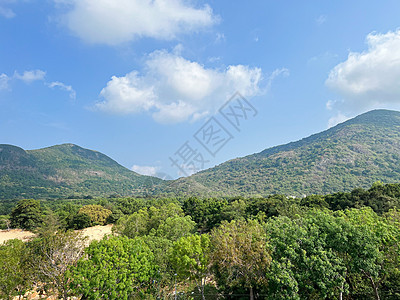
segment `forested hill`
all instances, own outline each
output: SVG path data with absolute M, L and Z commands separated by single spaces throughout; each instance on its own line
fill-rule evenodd
M 189 177 L 167 182 L 157 178 L 140 175 L 127 169 L 103 154 L 71 144 L 59 145 L 37 150 L 26 151 L 18 147 L 7 145 L 0 145 L 0 199 L 27 198 L 53 198 L 74 196 L 78 197 L 89 196 L 106 196 L 117 194 L 122 196 L 139 195 L 154 195 L 179 194 L 209 196 L 256 195 L 281 194 L 297 196 L 312 194 L 326 194 L 343 191 L 349 191 L 357 187 L 368 187 L 378 180 L 387 183 L 400 182 L 400 112 L 384 110 L 374 110 L 347 121 L 325 131 L 295 142 L 267 149 L 259 153 L 228 161 L 216 167 L 200 172 Z
M 181 179 L 174 183 L 174 188 L 183 192 L 207 195 L 218 193 L 222 195 L 281 194 L 298 196 L 317 193 L 326 194 L 341 191 L 349 191 L 356 187 L 367 187 L 377 181 L 391 183 L 400 181 L 400 112 L 385 110 L 375 110 L 363 114 L 327 130 L 295 142 L 267 149 L 259 153 L 231 160 L 215 167 Z
M 107 156 L 99 152 L 90 150 L 71 144 L 58 145 L 42 149 L 26 151 L 16 146 L 1 144 L 0 149 L 0 199 L 19 198 L 35 198 L 77 196 L 81 197 L 85 195 L 92 196 L 101 196 L 113 194 L 126 195 L 150 193 L 151 189 L 158 185 L 162 180 L 157 178 L 140 175 L 123 167 Z

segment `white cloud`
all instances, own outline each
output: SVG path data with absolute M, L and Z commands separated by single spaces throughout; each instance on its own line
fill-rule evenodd
M 4 17 L 9 19 L 15 17 L 15 14 L 11 9 L 3 7 L 0 6 L 0 15 Z
M 69 92 L 69 97 L 72 99 L 76 99 L 76 93 L 72 86 L 64 84 L 64 83 L 57 81 L 53 82 L 51 82 L 51 83 L 47 85 L 51 88 L 57 87 L 61 89 L 62 90 Z
M 152 176 L 156 176 L 158 172 L 159 168 L 160 167 L 151 166 L 147 166 L 133 165 L 131 169 L 133 171 L 142 175 Z
M 17 72 L 14 73 L 14 78 L 24 81 L 26 83 L 30 83 L 34 81 L 40 80 L 44 80 L 44 78 L 46 74 L 47 73 L 41 70 L 31 70 L 29 71 L 24 71 L 22 75 Z
M 332 106 L 342 111 L 358 112 L 372 108 L 396 106 L 400 104 L 400 29 L 394 32 L 389 32 L 385 34 L 373 33 L 369 34 L 366 39 L 368 49 L 363 52 L 350 52 L 346 61 L 339 64 L 332 69 L 326 82 L 326 85 L 339 94 L 344 100 L 338 101 Z
M 133 71 L 121 77 L 113 76 L 100 93 L 102 101 L 96 104 L 97 109 L 118 114 L 131 114 L 145 112 L 150 112 L 155 120 L 162 123 L 179 122 L 197 119 L 215 113 L 223 103 L 238 90 L 245 98 L 255 96 L 263 92 L 260 87 L 262 79 L 262 69 L 241 65 L 232 65 L 223 70 L 206 68 L 198 63 L 187 60 L 176 53 L 171 53 L 164 51 L 156 51 L 149 55 L 145 63 L 144 71 L 141 75 L 138 71 Z M 271 80 L 278 75 L 288 71 L 284 69 L 273 73 Z
M 61 22 L 65 24 L 72 32 L 83 40 L 90 43 L 101 43 L 114 45 L 133 40 L 138 38 L 145 37 L 170 40 L 183 33 L 191 33 L 211 26 L 217 22 L 218 18 L 213 15 L 211 8 L 207 5 L 201 8 L 197 8 L 191 5 L 189 1 L 178 0 L 68 0 L 53 0 L 57 4 L 61 4 L 67 7 L 68 11 L 61 18 Z
M 0 90 L 7 89 L 8 87 L 8 82 L 10 79 L 6 74 L 2 73 L 1 75 L 0 73 Z
M 339 111 L 336 115 L 330 118 L 328 122 L 328 128 L 332 127 L 338 124 L 346 121 L 350 119 L 350 118 L 346 116 Z
M 35 81 L 43 81 L 44 85 L 50 88 L 58 88 L 65 91 L 69 92 L 69 96 L 72 100 L 76 98 L 76 93 L 72 86 L 63 83 L 59 81 L 54 81 L 49 83 L 45 81 L 46 72 L 38 69 L 36 70 L 23 71 L 22 75 L 15 71 L 13 76 L 11 77 L 5 74 L 0 74 L 0 90 L 4 89 L 8 89 L 8 84 L 10 80 L 20 80 L 27 84 L 31 83 Z

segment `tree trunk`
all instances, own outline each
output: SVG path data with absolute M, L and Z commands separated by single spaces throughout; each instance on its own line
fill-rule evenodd
M 363 272 L 370 281 L 371 283 L 371 285 L 374 291 L 375 299 L 376 300 L 380 300 L 379 292 L 378 291 L 378 287 L 375 283 L 372 276 L 364 271 L 365 270 L 362 270 Z
M 343 293 L 344 283 L 343 281 L 341 288 L 339 296 L 339 300 L 343 300 Z
M 375 297 L 376 300 L 380 300 L 380 297 L 378 292 L 378 288 L 373 279 L 371 275 L 369 278 L 371 282 L 372 287 L 374 291 Z
M 204 283 L 202 282 L 201 290 L 202 298 L 204 300 L 206 300 L 204 293 L 205 287 L 205 281 Z
M 250 289 L 249 294 L 250 300 L 254 300 L 253 288 L 251 286 Z

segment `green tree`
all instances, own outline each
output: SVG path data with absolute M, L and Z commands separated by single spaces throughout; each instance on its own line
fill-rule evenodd
M 392 255 L 398 252 L 398 246 L 400 239 L 399 228 L 393 224 L 386 222 L 384 218 L 380 217 L 370 208 L 363 208 L 361 209 L 355 209 L 347 210 L 338 216 L 350 224 L 348 227 L 348 236 L 345 243 L 343 243 L 346 256 L 346 264 L 348 268 L 349 279 L 354 283 L 357 278 L 357 274 L 361 274 L 363 280 L 366 280 L 370 286 L 372 293 L 376 300 L 380 300 L 380 295 L 379 290 L 382 283 L 391 271 L 393 264 L 399 259 Z
M 212 257 L 217 283 L 223 287 L 229 287 L 242 286 L 248 289 L 250 299 L 254 299 L 254 289 L 258 287 L 266 285 L 266 273 L 271 261 L 271 257 L 267 248 L 266 237 L 263 228 L 257 221 L 253 220 L 246 221 L 240 220 L 234 220 L 229 223 L 225 221 L 211 232 L 211 239 L 213 250 Z
M 32 273 L 31 270 L 26 262 L 27 260 L 25 245 L 23 242 L 17 239 L 12 239 L 0 245 L 0 299 L 13 299 L 14 296 L 23 295 L 30 286 Z
M 187 224 L 184 226 L 189 226 L 190 221 L 188 218 L 184 223 L 182 219 L 177 220 L 176 217 L 183 217 L 184 215 L 181 207 L 174 203 L 169 203 L 159 207 L 151 206 L 147 208 L 143 208 L 129 216 L 121 218 L 117 223 L 113 231 L 131 238 L 138 236 L 142 236 L 147 235 L 153 230 L 157 231 L 160 226 L 160 224 L 165 223 L 168 218 L 170 218 L 169 222 L 179 221 L 178 224 Z
M 71 274 L 70 274 L 72 290 L 78 295 L 80 294 L 89 299 L 127 299 L 138 298 L 145 293 L 151 286 L 151 282 L 156 276 L 157 267 L 154 263 L 154 256 L 142 238 L 138 238 L 130 239 L 126 237 L 121 236 L 117 237 L 105 238 L 98 242 L 94 240 L 86 250 L 87 258 L 83 258 L 78 262 L 76 267 L 71 268 Z
M 105 224 L 107 219 L 111 214 L 111 210 L 107 209 L 100 205 L 86 205 L 79 209 L 78 214 L 85 214 L 89 216 L 93 225 L 103 225 Z
M 79 213 L 75 215 L 74 215 L 70 221 L 69 224 L 69 228 L 77 230 L 86 228 L 92 226 L 92 224 L 91 217 L 84 213 Z
M 211 249 L 210 240 L 209 235 L 203 234 L 201 235 L 193 235 L 181 238 L 174 243 L 170 254 L 170 258 L 173 267 L 180 279 L 184 279 L 188 278 L 191 280 L 195 281 L 197 287 L 202 296 L 202 299 L 205 300 L 204 290 L 206 277 L 210 274 L 210 255 Z
M 195 232 L 196 223 L 192 220 L 190 216 L 172 216 L 174 217 L 169 217 L 164 221 L 160 222 L 155 234 L 160 237 L 164 237 L 169 240 L 174 241 L 180 238 L 191 234 Z
M 269 247 L 271 252 L 272 260 L 271 266 L 267 273 L 268 281 L 268 286 L 267 293 L 270 298 L 277 299 L 318 299 L 337 298 L 344 288 L 345 276 L 345 271 L 344 262 L 337 256 L 335 251 L 331 247 L 327 246 L 326 229 L 321 226 L 311 218 L 307 217 L 299 217 L 292 219 L 285 216 L 271 218 L 265 225 Z M 321 217 L 327 226 L 335 226 L 335 218 L 327 214 L 321 212 Z
M 19 201 L 16 206 L 12 211 L 10 216 L 11 226 L 15 228 L 20 228 L 24 229 L 31 230 L 41 225 L 42 221 L 42 212 L 39 200 L 28 199 L 24 199 Z
M 223 215 L 221 213 L 228 204 L 227 200 L 221 199 L 211 198 L 199 199 L 195 197 L 190 197 L 184 201 L 183 206 L 183 210 L 186 215 L 190 215 L 195 222 L 197 223 L 199 232 L 201 233 L 208 232 L 213 228 L 217 226 L 221 223 L 223 219 Z

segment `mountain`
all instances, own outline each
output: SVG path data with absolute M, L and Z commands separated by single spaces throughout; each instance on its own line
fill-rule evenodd
M 82 148 L 76 145 L 70 144 L 58 145 L 42 149 L 26 151 L 16 146 L 0 144 L 0 199 L 21 198 L 46 198 L 74 196 L 106 196 L 112 194 L 128 195 L 149 193 L 163 181 L 155 177 L 143 176 L 127 169 L 102 153 Z
M 170 184 L 170 189 L 185 193 L 203 195 L 263 195 L 281 193 L 288 195 L 299 196 L 318 193 L 325 194 L 342 191 L 349 191 L 357 187 L 368 187 L 376 181 L 391 183 L 400 181 L 400 112 L 385 110 L 375 110 L 363 114 L 327 130 L 295 142 L 267 149 L 259 153 L 228 161 L 213 168 L 202 171 L 186 178 L 182 178 Z
M 127 169 L 102 153 L 82 148 L 72 144 L 63 144 L 42 149 L 26 151 L 18 147 L 10 145 L 0 145 L 0 199 L 27 198 L 43 198 L 97 196 L 105 196 L 116 194 L 125 196 L 136 195 L 165 195 L 178 194 L 208 196 L 229 195 L 265 195 L 277 193 L 296 196 L 320 193 L 327 194 L 342 191 L 349 191 L 357 187 L 369 187 L 376 181 L 387 183 L 400 182 L 400 112 L 385 110 L 374 110 L 347 121 L 325 131 L 295 142 L 267 149 L 259 153 L 228 161 L 210 169 L 202 171 L 191 176 L 173 181 L 166 181 L 153 177 L 140 175 Z

